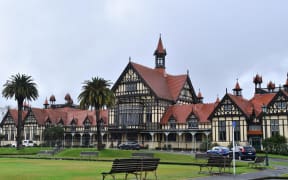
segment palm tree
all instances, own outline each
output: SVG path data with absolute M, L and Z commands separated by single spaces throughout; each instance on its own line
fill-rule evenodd
M 23 103 L 25 99 L 29 101 L 38 99 L 39 94 L 38 96 L 38 91 L 36 87 L 36 83 L 33 80 L 31 76 L 19 73 L 15 75 L 12 75 L 8 81 L 4 84 L 4 88 L 1 95 L 7 99 L 9 98 L 9 99 L 14 97 L 17 102 L 18 108 L 18 118 L 17 133 L 16 137 L 17 143 L 17 149 L 21 149 L 20 148 L 22 144 L 22 119 Z
M 96 77 L 92 77 L 92 80 L 87 80 L 84 82 L 82 87 L 82 91 L 78 97 L 78 99 L 80 102 L 80 108 L 84 109 L 88 109 L 90 107 L 95 109 L 96 116 L 97 136 L 97 149 L 100 150 L 103 148 L 102 145 L 101 130 L 101 126 L 100 111 L 106 108 L 107 108 L 111 107 L 114 103 L 115 99 L 113 92 L 109 89 L 110 83 L 109 81 L 105 80 L 102 78 Z

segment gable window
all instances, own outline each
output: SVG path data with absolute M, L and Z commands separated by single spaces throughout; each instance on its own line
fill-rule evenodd
M 135 83 L 130 83 L 126 84 L 126 91 L 129 92 L 133 92 L 137 90 L 137 84 Z
M 283 110 L 287 108 L 287 103 L 285 102 L 276 102 L 275 104 L 277 108 L 278 109 Z
M 198 128 L 198 119 L 193 115 L 188 119 L 187 123 L 188 125 L 188 129 L 191 129 Z
M 274 136 L 277 134 L 279 134 L 279 120 L 277 119 L 271 119 L 271 135 Z
M 230 104 L 225 104 L 224 107 L 224 111 L 232 111 L 232 105 Z
M 219 121 L 218 129 L 218 133 L 219 141 L 226 141 L 226 121 Z

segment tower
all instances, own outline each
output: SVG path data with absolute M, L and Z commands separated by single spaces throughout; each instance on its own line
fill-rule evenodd
M 161 37 L 161 35 L 160 35 L 157 47 L 154 53 L 155 59 L 155 68 L 159 68 L 165 70 L 165 63 L 166 49 L 164 49 Z

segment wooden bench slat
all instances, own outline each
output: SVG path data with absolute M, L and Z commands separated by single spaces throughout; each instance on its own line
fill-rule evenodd
M 103 180 L 104 180 L 107 175 L 111 175 L 114 179 L 114 174 L 119 173 L 125 173 L 125 179 L 127 178 L 128 174 L 133 174 L 136 176 L 136 180 L 138 175 L 140 175 L 140 180 L 143 172 L 145 172 L 145 177 L 146 179 L 147 172 L 155 171 L 155 176 L 157 180 L 157 176 L 156 172 L 160 159 L 158 158 L 133 158 L 129 159 L 115 159 L 113 162 L 111 170 L 108 172 L 102 172 Z

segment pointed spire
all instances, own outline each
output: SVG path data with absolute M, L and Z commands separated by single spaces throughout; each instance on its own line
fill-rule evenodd
M 197 96 L 198 102 L 199 103 L 203 103 L 203 99 L 204 99 L 200 90 L 200 88 Z
M 219 95 L 217 93 L 216 103 L 219 103 L 220 102 Z
M 155 51 L 154 50 L 155 62 L 155 68 L 156 68 L 163 74 L 165 74 L 165 62 L 166 50 L 163 46 L 162 40 L 161 37 L 161 33 L 160 35 L 157 47 Z
M 288 74 L 287 72 L 287 76 L 285 84 L 283 86 L 285 91 L 288 91 Z
M 237 80 L 234 90 L 233 88 L 234 95 L 238 96 L 242 96 L 242 92 L 241 94 L 242 89 L 241 89 L 238 81 L 238 77 Z
M 166 55 L 166 49 L 164 49 L 162 41 L 161 35 L 161 33 L 159 38 L 157 47 L 154 53 L 155 56 L 161 54 Z
M 44 105 L 44 108 L 47 109 L 49 105 L 47 97 L 46 98 L 43 105 Z

